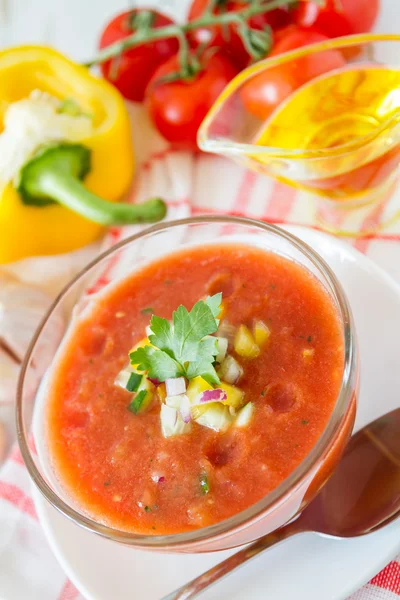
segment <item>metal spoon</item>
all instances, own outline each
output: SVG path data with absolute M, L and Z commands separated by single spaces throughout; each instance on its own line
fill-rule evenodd
M 312 502 L 305 509 L 298 518 L 280 529 L 265 536 L 231 556 L 177 590 L 166 596 L 161 600 L 185 600 L 192 598 L 242 565 L 255 556 L 279 542 L 299 533 L 312 532 L 342 538 L 364 535 L 380 528 L 397 518 L 400 514 L 400 408 L 372 422 L 352 437 L 338 466 L 332 476 Z

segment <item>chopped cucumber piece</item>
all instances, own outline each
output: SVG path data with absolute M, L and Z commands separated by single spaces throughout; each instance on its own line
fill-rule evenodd
M 219 363 L 222 363 L 227 353 L 228 345 L 228 339 L 223 337 L 217 337 L 217 345 L 218 353 L 216 357 L 216 361 Z
M 220 403 L 211 403 L 204 406 L 197 406 L 192 408 L 192 416 L 198 424 L 207 427 L 216 431 L 224 431 L 232 424 L 232 417 L 229 411 L 229 408 Z
M 122 370 L 118 373 L 118 374 L 114 381 L 114 385 L 115 385 L 122 388 L 126 390 L 127 389 L 127 385 L 131 375 L 131 371 L 126 368 Z
M 141 382 L 133 399 L 129 405 L 128 409 L 135 414 L 140 414 L 146 411 L 152 403 L 154 395 L 154 390 L 155 386 L 145 377 L 143 377 Z
M 248 426 L 254 414 L 255 408 L 253 402 L 248 402 L 239 412 L 237 415 L 234 423 L 236 427 L 244 427 Z
M 131 392 L 135 392 L 139 390 L 138 389 L 142 381 L 143 377 L 143 375 L 136 373 L 132 372 L 130 375 L 125 387 L 126 387 L 127 391 Z
M 144 411 L 145 404 L 147 404 L 145 401 L 149 394 L 146 390 L 141 390 L 141 391 L 137 393 L 131 403 L 129 404 L 128 409 L 135 414 L 139 414 L 139 413 Z

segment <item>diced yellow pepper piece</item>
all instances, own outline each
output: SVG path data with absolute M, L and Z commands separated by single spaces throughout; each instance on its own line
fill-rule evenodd
M 225 391 L 227 395 L 227 399 L 223 403 L 223 404 L 237 409 L 243 406 L 245 398 L 245 393 L 240 389 L 232 385 L 223 382 L 217 387 Z
M 252 359 L 257 357 L 260 353 L 260 348 L 256 343 L 254 339 L 250 330 L 244 325 L 240 325 L 235 335 L 234 342 L 234 347 L 235 351 L 238 355 L 243 357 Z
M 134 161 L 128 113 L 121 94 L 103 78 L 92 75 L 88 69 L 71 61 L 48 46 L 16 46 L 0 51 L 0 130 L 3 129 L 4 112 L 10 104 L 28 97 L 33 90 L 39 90 L 63 100 L 74 99 L 84 111 L 93 116 L 94 131 L 82 143 L 92 151 L 92 168 L 84 182 L 89 191 L 109 201 L 115 201 L 125 195 L 132 181 Z M 105 228 L 56 203 L 40 207 L 27 205 L 23 203 L 13 184 L 10 183 L 2 192 L 0 200 L 0 264 L 35 255 L 49 255 L 68 252 L 92 242 L 100 236 Z
M 217 404 L 215 403 L 205 403 L 200 405 L 200 404 L 192 406 L 191 409 L 191 413 L 192 419 L 196 420 L 204 414 L 211 405 L 212 404 Z
M 191 380 L 186 391 L 186 394 L 192 404 L 195 400 L 198 395 L 207 390 L 212 390 L 213 386 L 206 382 L 202 377 L 199 376 Z
M 143 377 L 142 381 L 129 406 L 129 410 L 135 414 L 140 414 L 146 411 L 152 403 L 154 395 L 154 384 L 145 377 Z
M 224 431 L 229 427 L 232 422 L 232 417 L 229 412 L 229 409 L 221 404 L 222 403 L 208 403 L 204 405 L 192 407 L 192 416 L 198 424 L 207 427 L 216 431 Z
M 261 320 L 257 320 L 254 326 L 253 333 L 255 341 L 258 346 L 263 347 L 267 342 L 271 334 L 269 327 Z

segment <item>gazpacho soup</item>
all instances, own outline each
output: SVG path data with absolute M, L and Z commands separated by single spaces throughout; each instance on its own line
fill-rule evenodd
M 278 254 L 247 245 L 225 243 L 187 248 L 144 266 L 94 300 L 92 307 L 78 316 L 57 360 L 47 403 L 47 437 L 52 466 L 61 486 L 86 514 L 100 522 L 123 531 L 157 535 L 183 532 L 214 524 L 249 507 L 277 487 L 301 463 L 319 439 L 333 411 L 341 386 L 344 361 L 344 343 L 339 314 L 328 292 L 318 279 L 301 265 Z

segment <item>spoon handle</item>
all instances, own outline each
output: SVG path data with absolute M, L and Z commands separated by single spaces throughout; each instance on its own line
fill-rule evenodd
M 263 551 L 284 540 L 294 535 L 303 531 L 296 521 L 292 522 L 280 529 L 265 536 L 248 546 L 247 546 L 181 587 L 168 595 L 163 597 L 162 600 L 185 600 L 192 598 L 229 574 Z

